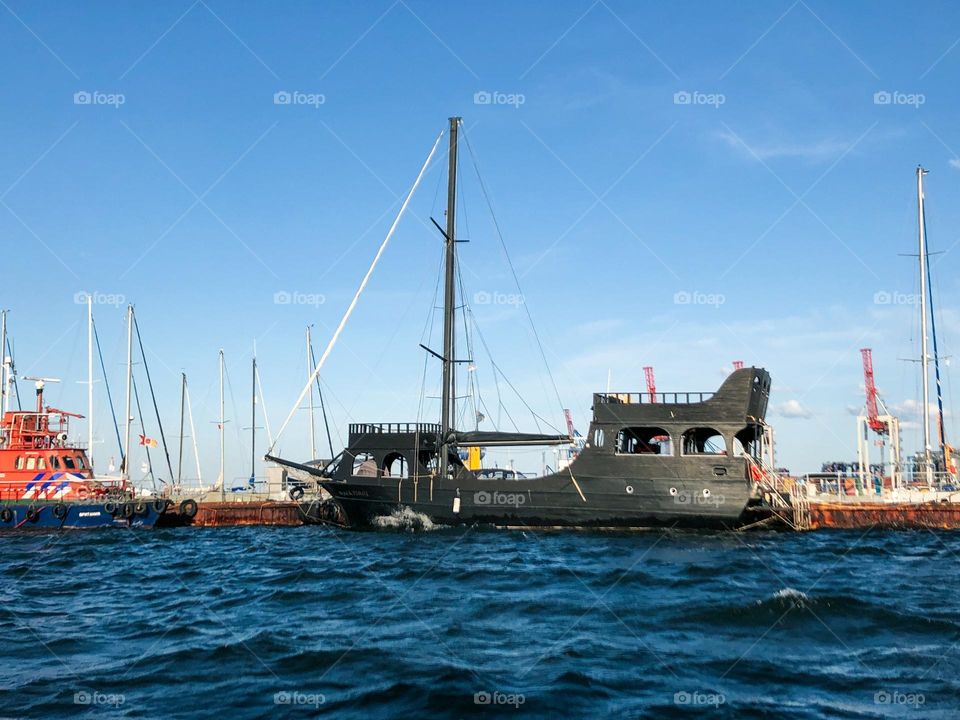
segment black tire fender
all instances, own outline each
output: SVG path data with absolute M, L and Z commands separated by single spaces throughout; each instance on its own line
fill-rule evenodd
M 188 518 L 192 518 L 197 514 L 198 508 L 197 502 L 190 498 L 181 501 L 179 508 L 180 514 Z

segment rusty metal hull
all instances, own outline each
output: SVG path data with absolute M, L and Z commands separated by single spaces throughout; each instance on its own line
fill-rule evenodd
M 185 518 L 174 510 L 168 522 L 158 523 L 162 526 L 181 526 L 186 525 L 211 527 L 252 526 L 299 526 L 304 524 L 304 515 L 298 502 L 291 501 L 228 502 L 198 502 L 197 513 L 193 518 Z
M 921 503 L 810 503 L 810 529 L 844 528 L 851 529 L 875 527 L 897 529 L 929 528 L 960 529 L 960 503 L 939 502 Z

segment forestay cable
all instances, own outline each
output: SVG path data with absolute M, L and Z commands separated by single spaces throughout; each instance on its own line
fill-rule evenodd
M 356 306 L 360 297 L 386 248 L 429 166 L 443 136 L 442 131 L 437 138 L 429 154 L 380 247 L 345 313 L 314 370 L 277 434 L 267 453 L 271 455 L 275 446 L 311 388 Z

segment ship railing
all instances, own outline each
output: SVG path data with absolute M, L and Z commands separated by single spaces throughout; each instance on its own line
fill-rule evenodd
M 872 472 L 868 474 L 865 483 L 857 470 L 852 469 L 848 472 L 841 471 L 806 474 L 804 478 L 810 490 L 810 495 L 822 502 L 854 502 L 875 501 L 930 502 L 943 500 L 960 501 L 960 483 L 955 475 L 947 472 L 934 472 L 930 481 L 923 470 L 898 471 L 891 476 L 890 472 L 883 474 Z
M 357 423 L 349 425 L 349 434 L 353 435 L 374 434 L 419 434 L 423 435 L 434 434 L 439 434 L 441 431 L 441 425 L 433 423 Z
M 691 404 L 705 402 L 714 396 L 714 392 L 670 392 L 650 393 L 636 392 L 618 393 L 611 392 L 607 393 L 594 393 L 595 404 Z

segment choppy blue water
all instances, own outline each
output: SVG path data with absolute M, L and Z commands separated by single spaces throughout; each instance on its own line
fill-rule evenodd
M 522 532 L 473 529 L 355 532 L 314 527 L 113 531 L 12 535 L 2 537 L 0 609 L 0 715 L 8 717 L 307 717 L 326 714 L 340 718 L 512 716 L 553 717 L 920 718 L 960 716 L 960 533 L 901 532 L 783 534 Z

